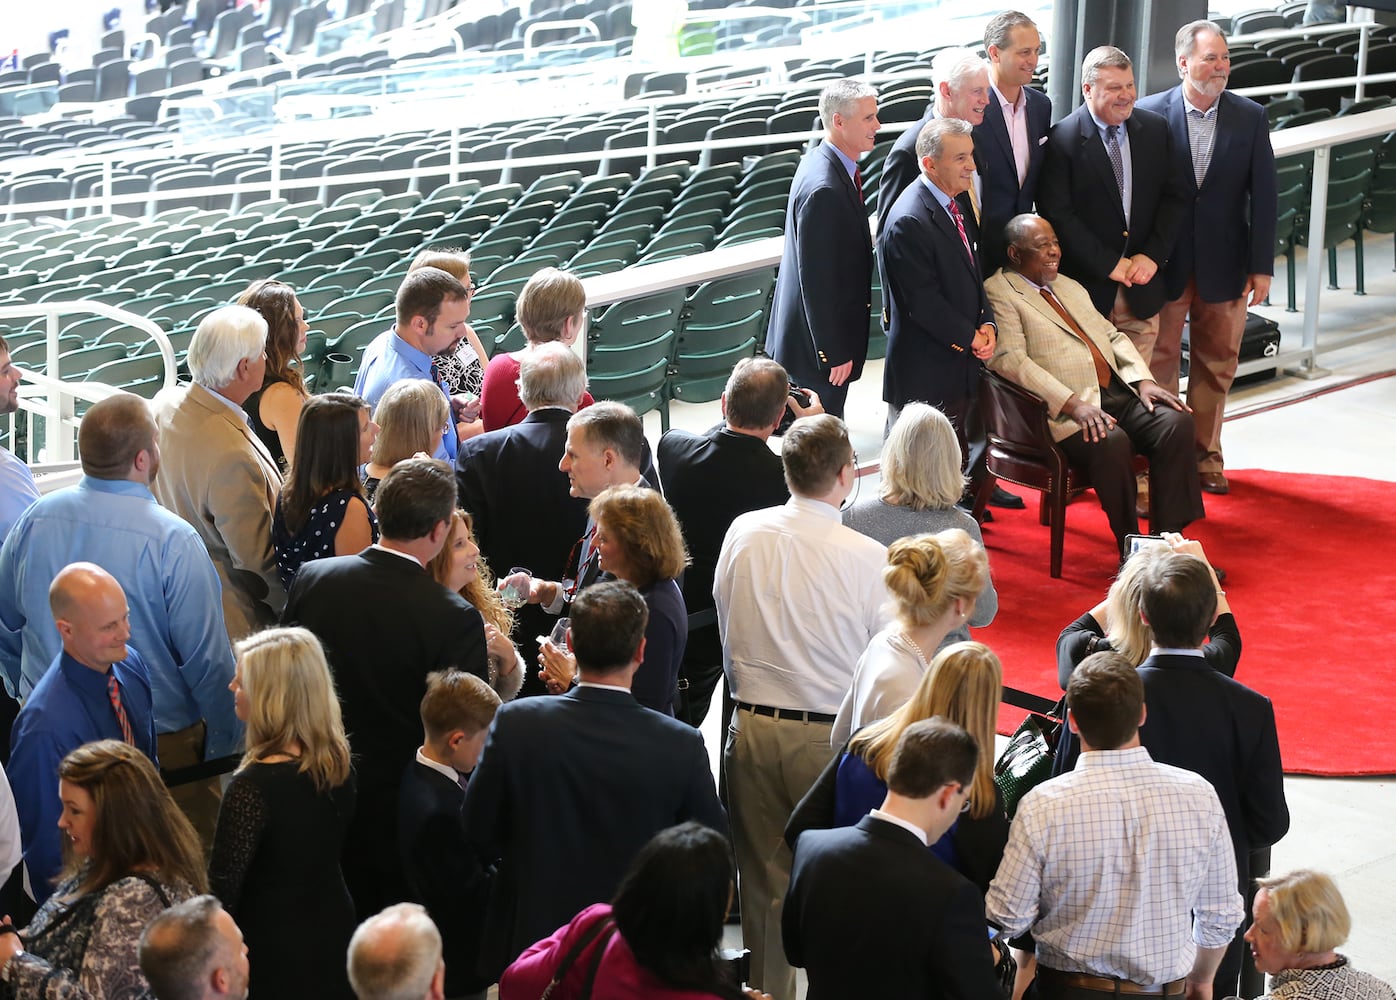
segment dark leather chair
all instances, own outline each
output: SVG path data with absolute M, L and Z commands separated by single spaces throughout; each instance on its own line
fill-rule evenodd
M 1061 577 L 1066 505 L 1071 497 L 1092 488 L 1085 472 L 1070 465 L 1065 454 L 1055 443 L 1050 432 L 1046 404 L 1040 397 L 991 371 L 981 372 L 979 395 L 988 444 L 986 460 L 989 473 L 976 498 L 976 509 L 981 508 L 997 478 L 1041 492 L 1039 508 L 1040 523 L 1050 526 L 1050 576 Z

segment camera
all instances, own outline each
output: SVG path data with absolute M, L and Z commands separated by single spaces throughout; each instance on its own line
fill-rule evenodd
M 789 389 L 788 394 L 789 398 L 794 400 L 802 407 L 807 407 L 813 402 L 809 391 L 799 386 L 793 381 L 789 381 Z M 783 435 L 797 418 L 795 413 L 788 405 L 784 412 L 780 423 L 774 432 L 775 435 Z

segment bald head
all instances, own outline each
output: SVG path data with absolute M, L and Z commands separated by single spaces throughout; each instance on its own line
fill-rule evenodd
M 84 666 L 105 673 L 112 664 L 126 659 L 129 654 L 126 643 L 130 636 L 128 608 L 124 592 L 117 580 L 98 565 L 79 562 L 67 566 L 54 578 L 49 591 L 51 610 L 66 654 Z
M 348 975 L 358 1000 L 440 1000 L 444 995 L 444 967 L 441 935 L 422 906 L 403 902 L 390 907 L 360 924 L 351 939 L 348 951 Z
M 150 484 L 158 469 L 158 452 L 156 446 L 156 426 L 145 400 L 133 394 L 123 393 L 95 403 L 85 414 L 79 427 L 78 444 L 83 472 L 92 478 L 106 480 L 133 480 Z

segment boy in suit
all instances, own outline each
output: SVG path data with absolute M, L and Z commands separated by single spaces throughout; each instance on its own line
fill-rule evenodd
M 447 997 L 484 997 L 488 983 L 480 982 L 474 972 L 492 872 L 481 867 L 466 843 L 461 817 L 465 781 L 479 759 L 488 729 L 501 702 L 497 694 L 480 678 L 453 669 L 430 674 L 420 708 L 425 740 L 404 772 L 399 799 L 399 850 L 412 897 L 423 904 L 441 932 L 447 961 L 446 990 Z

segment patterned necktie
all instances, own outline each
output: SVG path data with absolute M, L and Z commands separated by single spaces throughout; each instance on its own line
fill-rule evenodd
M 121 700 L 119 685 L 114 673 L 108 672 L 107 689 L 108 695 L 125 742 L 133 746 L 135 742 L 132 729 Z
M 960 237 L 972 264 L 974 264 L 974 255 L 964 226 L 962 213 L 956 201 L 952 198 L 948 203 L 948 208 L 957 228 Z
M 856 164 L 853 174 L 853 182 L 860 199 L 862 198 L 862 191 L 863 189 L 861 171 Z
M 1099 385 L 1103 387 L 1109 384 L 1111 375 L 1111 368 L 1099 349 L 1054 295 L 1049 288 L 1044 287 L 1040 290 L 1042 296 L 1078 338 L 1085 343 L 1091 354 Z
M 1107 140 L 1106 147 L 1122 201 L 1124 196 L 1124 171 L 1122 155 L 1118 140 L 1120 125 L 1110 125 L 1107 129 Z

